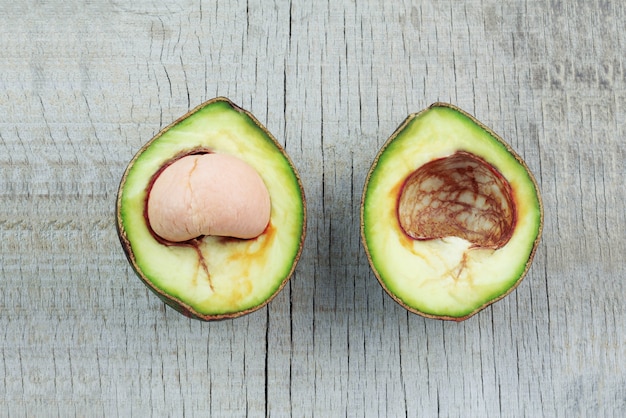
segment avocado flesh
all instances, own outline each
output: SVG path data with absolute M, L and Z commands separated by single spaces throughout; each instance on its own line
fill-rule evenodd
M 502 139 L 468 114 L 450 104 L 436 103 L 424 111 L 409 116 L 381 149 L 371 168 L 365 184 L 362 206 L 362 239 L 372 268 L 383 288 L 398 302 L 410 311 L 429 317 L 459 321 L 467 318 L 511 292 L 520 282 L 530 265 L 541 234 L 543 214 L 541 201 L 536 182 L 523 161 Z M 410 176 L 422 167 L 439 159 L 449 158 L 460 153 L 467 153 L 484 162 L 502 177 L 510 187 L 513 224 L 505 239 L 497 245 L 482 245 L 458 234 L 432 238 L 414 239 L 403 229 L 398 216 L 398 204 L 403 187 Z
M 258 309 L 270 300 L 285 284 L 293 272 L 301 251 L 305 232 L 305 208 L 304 195 L 298 174 L 282 148 L 265 128 L 250 114 L 224 98 L 217 98 L 199 106 L 163 130 L 137 153 L 129 165 L 123 177 L 118 195 L 117 212 L 118 230 L 122 244 L 133 268 L 146 285 L 171 306 L 189 316 L 207 320 L 234 317 Z M 261 176 L 270 194 L 271 210 L 269 225 L 261 235 L 252 240 L 207 236 L 181 244 L 167 243 L 153 234 L 146 216 L 147 197 L 154 177 L 163 167 L 182 156 L 199 152 L 215 152 L 231 154 L 251 165 Z

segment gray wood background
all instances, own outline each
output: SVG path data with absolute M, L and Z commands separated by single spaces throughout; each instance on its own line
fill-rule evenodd
M 297 417 L 502 416 L 626 416 L 626 233 L 624 180 L 626 157 L 626 5 L 621 0 L 523 1 L 476 0 L 464 1 L 222 1 L 17 1 L 1 0 L 0 11 L 0 416 L 293 416 Z M 222 94 L 255 114 L 285 146 L 301 174 L 308 199 L 308 235 L 300 264 L 290 283 L 268 307 L 232 322 L 204 323 L 187 319 L 162 304 L 133 274 L 119 245 L 114 222 L 114 206 L 119 179 L 134 153 L 163 127 L 201 102 Z M 408 313 L 383 293 L 368 266 L 359 238 L 359 205 L 365 175 L 378 149 L 404 117 L 437 101 L 453 102 L 493 128 L 524 157 L 540 183 L 545 207 L 544 236 L 529 274 L 512 295 L 461 324 L 424 319 Z

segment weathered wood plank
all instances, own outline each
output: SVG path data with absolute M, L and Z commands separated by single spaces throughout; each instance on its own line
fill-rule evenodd
M 59 415 L 103 416 L 194 415 L 237 416 L 625 416 L 626 412 L 626 311 L 624 307 L 626 238 L 625 188 L 626 136 L 625 6 L 619 1 L 539 2 L 535 1 L 405 2 L 198 1 L 178 0 L 171 2 L 0 2 L 0 410 L 5 416 Z M 284 145 L 301 174 L 308 202 L 308 237 L 296 275 L 269 307 L 234 321 L 206 324 L 186 319 L 165 306 L 134 277 L 117 242 L 113 214 L 118 182 L 128 161 L 144 142 L 187 110 L 216 95 L 225 95 L 254 113 Z M 367 170 L 378 149 L 406 115 L 437 101 L 450 101 L 471 112 L 505 138 L 527 160 L 543 192 L 545 219 L 543 240 L 527 279 L 508 297 L 460 325 L 410 315 L 383 293 L 371 272 L 360 244 L 358 207 Z

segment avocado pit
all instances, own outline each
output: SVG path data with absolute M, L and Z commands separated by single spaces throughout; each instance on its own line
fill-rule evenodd
M 408 176 L 404 182 L 398 201 L 397 216 L 401 227 L 408 236 L 417 240 L 429 240 L 453 236 L 465 239 L 471 243 L 473 247 L 498 249 L 504 246 L 512 236 L 515 226 L 515 205 L 511 185 L 495 168 L 482 159 L 468 152 L 459 151 L 451 155 L 431 161 L 423 165 Z
M 258 172 L 250 165 L 238 158 L 227 154 L 217 153 L 202 153 L 186 155 L 176 160 L 158 173 L 148 193 L 146 217 L 153 232 L 163 240 L 175 243 L 183 242 L 207 235 L 249 239 L 255 238 L 263 233 L 269 222 L 271 208 L 269 192 Z

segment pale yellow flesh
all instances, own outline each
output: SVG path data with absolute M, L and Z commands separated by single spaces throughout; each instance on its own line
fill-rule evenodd
M 255 307 L 270 298 L 290 274 L 299 250 L 304 227 L 303 220 L 304 215 L 303 200 L 298 180 L 287 159 L 259 128 L 243 115 L 224 103 L 218 102 L 198 112 L 168 130 L 154 141 L 133 163 L 127 174 L 120 201 L 120 211 L 124 231 L 131 245 L 136 265 L 145 279 L 161 292 L 170 296 L 204 315 L 217 315 L 243 311 Z M 150 231 L 144 217 L 146 194 L 152 176 L 172 157 L 194 149 L 206 149 L 235 156 L 256 169 L 261 176 L 270 194 L 271 210 L 270 222 L 265 232 L 255 239 L 246 240 L 204 237 L 198 247 L 202 255 L 192 246 L 168 246 L 156 240 Z
M 541 213 L 535 184 L 521 164 L 493 137 L 469 119 L 447 108 L 434 108 L 423 113 L 411 123 L 391 142 L 380 156 L 370 176 L 365 195 L 363 213 L 365 242 L 374 267 L 382 283 L 404 304 L 421 313 L 436 316 L 463 317 L 507 292 L 523 274 L 540 229 Z M 409 238 L 401 229 L 396 214 L 398 194 L 403 182 L 413 171 L 430 161 L 451 155 L 460 150 L 466 151 L 479 156 L 499 170 L 510 183 L 514 192 L 517 222 L 512 237 L 506 245 L 498 250 L 471 248 L 471 243 L 456 237 L 420 241 Z

